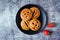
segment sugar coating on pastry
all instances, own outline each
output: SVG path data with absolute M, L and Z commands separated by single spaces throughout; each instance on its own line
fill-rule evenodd
M 21 28 L 24 30 L 29 30 L 29 26 L 28 28 L 29 22 L 27 21 L 22 20 L 21 23 Z
M 31 9 L 25 8 L 21 11 L 21 14 L 20 15 L 23 20 L 30 20 L 32 18 L 32 14 L 30 10 Z
M 39 17 L 40 15 L 40 11 L 37 7 L 34 7 L 30 8 L 30 9 L 32 13 L 32 18 L 34 19 Z
M 36 31 L 39 30 L 41 26 L 41 22 L 37 19 L 33 19 L 29 22 L 29 26 L 32 31 Z

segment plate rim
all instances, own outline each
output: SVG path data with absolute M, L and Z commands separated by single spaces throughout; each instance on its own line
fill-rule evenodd
M 35 6 L 38 6 L 36 4 L 27 4 L 21 7 L 18 11 L 17 13 L 20 11 L 21 8 L 28 5 L 35 5 Z M 43 17 L 44 18 L 43 20 L 45 20 L 45 22 L 44 22 L 44 27 L 45 27 L 46 24 L 46 19 L 48 19 L 46 18 L 46 14 L 44 14 L 45 18 Z M 17 25 L 18 29 L 22 32 L 21 29 L 18 26 L 16 22 L 16 25 Z M 43 10 L 44 11 L 44 9 L 41 9 L 41 6 L 39 5 L 40 10 Z M 41 27 L 40 31 L 44 28 Z M 23 32 L 24 34 L 28 34 Z M 16 17 L 17 17 L 17 14 L 16 14 Z M 38 34 L 38 33 L 35 33 L 35 34 Z M 39 33 L 41 33 L 39 32 Z M 41 11 L 42 12 L 42 11 Z M 30 34 L 29 35 L 30 35 Z

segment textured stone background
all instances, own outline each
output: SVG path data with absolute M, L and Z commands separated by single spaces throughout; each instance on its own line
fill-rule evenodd
M 0 40 L 60 40 L 60 0 L 0 0 Z M 27 4 L 38 4 L 43 7 L 46 12 L 48 13 L 49 21 L 49 22 L 53 21 L 57 23 L 57 26 L 55 28 L 51 29 L 47 27 L 44 29 L 47 29 L 51 31 L 53 31 L 53 33 L 49 36 L 45 36 L 45 35 L 41 33 L 33 35 L 27 35 L 21 32 L 17 27 L 15 22 L 15 18 L 18 10 L 24 5 L 26 5 Z

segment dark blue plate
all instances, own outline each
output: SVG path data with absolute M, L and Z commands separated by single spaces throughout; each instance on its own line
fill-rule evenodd
M 46 13 L 41 6 L 33 4 L 28 4 L 24 6 L 19 9 L 16 16 L 16 22 L 17 26 L 19 29 L 20 30 L 24 33 L 26 34 L 30 34 L 30 35 L 39 33 L 40 32 L 44 30 L 42 29 L 44 29 L 47 22 L 47 18 Z M 41 14 L 41 16 L 37 19 L 40 20 L 42 25 L 41 24 L 41 28 L 37 31 L 28 30 L 28 31 L 22 29 L 20 23 L 22 20 L 20 16 L 21 9 L 22 10 L 25 8 L 29 8 L 30 9 L 32 7 L 36 7 L 40 10 Z

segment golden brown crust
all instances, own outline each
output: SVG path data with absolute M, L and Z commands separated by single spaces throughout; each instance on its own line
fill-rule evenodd
M 41 26 L 41 22 L 37 18 L 40 16 L 40 10 L 38 8 L 35 7 L 33 7 L 29 9 L 28 8 L 24 8 L 21 12 L 20 14 L 20 17 L 21 17 L 22 21 L 21 21 L 21 27 L 23 30 L 28 30 L 31 29 L 32 31 L 36 31 L 40 29 Z M 31 19 L 32 18 L 32 19 Z M 31 20 L 30 19 L 31 19 Z
M 26 8 L 22 10 L 20 15 L 23 20 L 30 20 L 32 16 L 32 15 L 31 11 L 27 8 Z
M 29 30 L 28 24 L 29 26 L 29 21 L 26 21 L 22 20 L 21 22 L 21 26 L 23 30 Z
M 31 10 L 33 16 L 31 17 L 34 19 L 39 17 L 40 15 L 40 11 L 37 7 L 33 7 L 29 9 Z
M 32 31 L 36 31 L 40 29 L 41 25 L 41 23 L 38 19 L 34 19 L 30 21 L 29 26 Z

